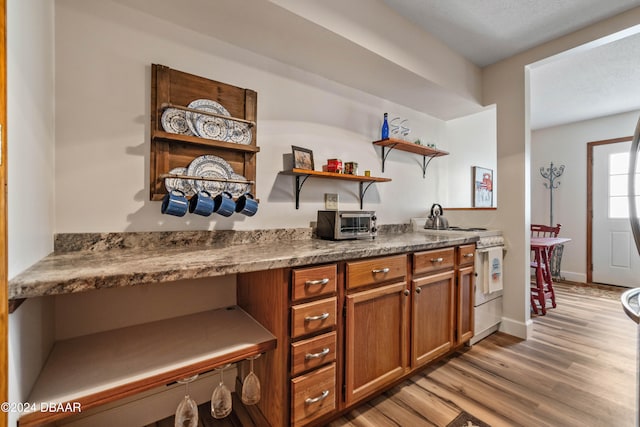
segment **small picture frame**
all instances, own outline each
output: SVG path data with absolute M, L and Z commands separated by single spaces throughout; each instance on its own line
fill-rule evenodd
M 313 154 L 312 150 L 296 146 L 292 146 L 293 160 L 293 168 L 309 170 L 314 170 L 314 163 Z
M 491 169 L 475 166 L 474 165 L 472 174 L 473 176 L 473 207 L 493 207 L 493 172 Z

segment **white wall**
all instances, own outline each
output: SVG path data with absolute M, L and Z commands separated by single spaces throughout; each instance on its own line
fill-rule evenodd
M 496 221 L 504 231 L 513 258 L 505 259 L 504 274 L 505 283 L 504 298 L 504 315 L 502 326 L 505 331 L 517 336 L 526 337 L 531 326 L 528 289 L 529 277 L 530 201 L 531 181 L 530 164 L 529 89 L 526 74 L 527 65 L 588 42 L 636 25 L 640 18 L 640 7 L 629 11 L 552 41 L 485 68 L 483 78 L 483 103 L 497 105 L 498 168 L 500 172 L 498 179 L 501 195 L 500 207 L 496 212 Z
M 53 23 L 54 5 L 50 0 L 9 0 L 7 4 L 8 154 L 8 274 L 10 278 L 51 252 L 53 246 L 54 202 L 53 176 L 54 158 L 54 113 L 53 109 L 54 89 L 53 49 L 54 29 Z M 9 400 L 13 402 L 24 402 L 51 347 L 53 336 L 53 311 L 51 301 L 41 298 L 26 301 L 15 313 L 9 315 Z M 16 425 L 17 413 L 9 413 L 9 426 Z
M 461 118 L 448 121 L 446 125 L 446 137 L 449 145 L 450 155 L 442 159 L 447 165 L 449 179 L 447 185 L 448 197 L 445 207 L 473 207 L 473 193 L 472 189 L 473 175 L 473 165 L 493 170 L 495 184 L 497 180 L 497 152 L 496 129 L 496 106 L 488 106 L 485 111 Z M 493 207 L 498 206 L 498 186 L 494 184 Z
M 370 169 L 374 176 L 381 176 L 380 151 L 370 143 L 378 138 L 383 112 L 409 119 L 412 127 L 411 138 L 440 140 L 439 146 L 447 151 L 444 122 L 274 61 L 131 10 L 109 1 L 93 2 L 68 0 L 56 2 L 56 232 L 128 231 L 196 229 L 246 229 L 308 226 L 323 205 L 323 192 L 339 192 L 342 209 L 359 209 L 357 184 L 311 179 L 303 187 L 300 210 L 295 210 L 293 177 L 277 175 L 283 169 L 282 154 L 291 152 L 291 144 L 313 149 L 317 170 L 330 157 L 359 162 L 360 170 Z M 222 219 L 216 216 L 205 218 L 187 215 L 183 219 L 160 214 L 160 202 L 148 201 L 150 63 L 155 63 L 258 91 L 258 127 L 260 152 L 257 157 L 257 195 L 261 200 L 259 214 L 252 218 L 233 217 Z M 429 166 L 429 179 L 423 181 L 420 166 L 422 158 L 407 153 L 391 152 L 384 176 L 392 178 L 393 182 L 373 184 L 365 198 L 364 208 L 378 210 L 381 224 L 407 222 L 410 217 L 421 214 L 429 202 L 446 197 L 441 181 L 446 179 L 446 169 L 436 160 Z M 414 192 L 409 204 L 406 195 L 408 190 Z
M 556 166 L 565 165 L 565 171 L 559 179 L 560 185 L 554 192 L 554 224 L 558 223 L 562 225 L 561 233 L 573 240 L 564 246 L 561 268 L 563 276 L 570 280 L 586 282 L 586 234 L 587 182 L 586 174 L 587 166 L 587 143 L 597 141 L 633 135 L 639 112 L 638 111 L 542 129 L 532 132 L 531 159 L 531 223 L 549 224 L 549 191 L 544 186 L 545 180 L 540 173 L 540 167 L 549 168 L 551 161 Z

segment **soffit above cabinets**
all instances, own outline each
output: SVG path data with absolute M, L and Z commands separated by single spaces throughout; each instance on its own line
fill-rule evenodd
M 481 111 L 480 99 L 481 75 L 480 69 L 427 34 L 418 30 L 416 26 L 393 12 L 380 1 L 363 0 L 311 2 L 315 6 L 324 8 L 323 12 L 332 11 L 343 17 L 344 21 L 337 21 L 314 10 L 306 10 L 298 4 L 294 13 L 283 6 L 294 8 L 295 2 L 281 1 L 255 0 L 185 0 L 178 2 L 171 0 L 113 0 L 118 4 L 239 47 L 255 53 L 307 71 L 336 82 L 411 108 L 442 120 L 457 118 Z M 382 27 L 355 15 L 364 9 L 353 8 L 356 2 L 369 10 L 370 16 L 389 16 L 389 24 Z

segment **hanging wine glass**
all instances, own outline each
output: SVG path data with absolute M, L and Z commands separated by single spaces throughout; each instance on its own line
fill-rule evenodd
M 223 372 L 230 364 L 215 369 L 220 372 L 220 381 L 218 386 L 213 390 L 211 401 L 211 412 L 213 417 L 217 419 L 224 418 L 230 414 L 232 410 L 232 399 L 230 390 L 224 384 Z
M 247 405 L 252 405 L 256 404 L 260 401 L 261 393 L 260 383 L 258 378 L 254 372 L 254 360 L 261 356 L 258 353 L 258 355 L 248 358 L 250 361 L 250 371 L 245 378 L 243 382 L 241 398 L 242 402 Z
M 198 427 L 198 409 L 197 404 L 189 395 L 189 383 L 194 381 L 198 377 L 198 373 L 194 376 L 178 380 L 176 381 L 181 384 L 185 384 L 185 397 L 179 404 L 176 411 L 174 427 Z

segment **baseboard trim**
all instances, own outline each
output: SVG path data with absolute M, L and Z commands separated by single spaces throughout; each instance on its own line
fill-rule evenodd
M 532 330 L 533 322 L 529 319 L 524 322 L 504 317 L 503 316 L 500 326 L 499 331 L 523 339 L 528 339 L 531 335 Z

